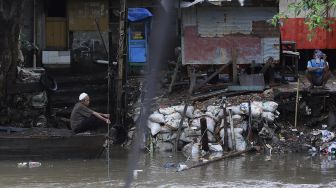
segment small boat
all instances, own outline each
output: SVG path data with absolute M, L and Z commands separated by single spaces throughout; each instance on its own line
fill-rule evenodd
M 29 129 L 11 128 L 10 131 L 2 131 L 4 127 L 0 127 L 0 159 L 29 159 L 29 160 L 57 158 L 58 159 L 83 158 L 87 159 L 99 156 L 104 149 L 105 138 L 105 134 L 74 134 L 69 130 L 46 129 L 40 128 Z

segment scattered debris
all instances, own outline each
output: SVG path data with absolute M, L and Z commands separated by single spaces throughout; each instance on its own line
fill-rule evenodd
M 30 161 L 29 162 L 25 162 L 17 163 L 17 167 L 20 168 L 36 168 L 41 166 L 42 164 L 40 162 L 36 162 Z

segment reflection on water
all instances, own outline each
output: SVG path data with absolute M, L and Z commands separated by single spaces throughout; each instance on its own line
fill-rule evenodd
M 187 159 L 182 155 L 167 154 L 156 154 L 152 156 L 145 154 L 141 155 L 139 167 L 139 171 L 135 172 L 136 177 L 133 186 L 136 187 L 237 187 L 287 187 L 336 187 L 336 182 L 334 179 L 336 172 L 336 159 L 325 156 L 311 156 L 294 154 L 280 155 L 273 155 L 271 160 L 266 160 L 266 156 L 259 154 L 252 154 L 230 159 L 182 172 L 176 172 L 176 168 L 164 168 L 163 166 L 168 162 L 172 163 L 183 162 Z M 42 166 L 38 168 L 17 168 L 16 163 L 22 161 L 0 161 L 0 187 L 108 187 L 109 183 L 113 187 L 122 187 L 127 165 L 127 152 L 119 150 L 114 152 L 111 161 L 111 180 L 107 180 L 107 164 L 104 159 L 90 160 L 58 160 L 42 161 Z M 191 164 L 188 160 L 187 164 Z

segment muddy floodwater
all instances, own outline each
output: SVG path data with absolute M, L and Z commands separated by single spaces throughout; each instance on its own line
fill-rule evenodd
M 186 159 L 182 154 L 174 155 L 168 153 L 151 155 L 143 153 L 140 158 L 138 170 L 141 170 L 136 173 L 135 180 L 131 186 L 136 187 L 239 187 L 336 187 L 336 159 L 329 157 L 316 155 L 314 156 L 299 154 L 274 155 L 268 160 L 263 154 L 250 154 L 230 159 L 182 172 L 176 172 L 176 168 L 163 168 L 167 162 L 184 162 Z M 107 179 L 107 164 L 104 158 L 92 160 L 41 160 L 42 166 L 37 168 L 18 168 L 16 163 L 22 161 L 14 160 L 0 161 L 0 187 L 85 187 L 89 188 L 94 187 L 122 187 L 126 173 L 127 163 L 127 152 L 117 149 L 112 153 L 111 164 L 111 179 Z

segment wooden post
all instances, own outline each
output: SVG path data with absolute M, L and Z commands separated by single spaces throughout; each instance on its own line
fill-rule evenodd
M 209 151 L 208 141 L 207 128 L 207 123 L 206 118 L 202 118 L 200 119 L 201 129 L 201 136 L 202 134 L 201 140 L 202 150 L 203 150 L 207 152 Z
M 224 133 L 224 151 L 228 151 L 229 150 L 228 143 L 228 134 L 227 127 L 228 129 L 227 121 L 226 106 L 225 102 L 224 104 L 223 113 L 223 119 L 224 123 L 223 121 Z
M 255 63 L 254 59 L 251 63 L 251 74 L 254 74 L 255 72 L 256 61 Z
M 252 139 L 252 118 L 251 105 L 251 101 L 248 102 L 249 114 L 248 128 L 248 132 L 247 139 L 250 143 Z
M 294 125 L 296 129 L 297 126 L 297 122 L 298 110 L 299 96 L 299 77 L 297 80 L 297 89 L 296 98 L 295 113 L 295 122 Z
M 230 126 L 231 131 L 232 149 L 234 151 L 236 150 L 235 135 L 233 124 L 232 114 L 232 110 L 230 108 L 229 112 L 229 116 Z
M 189 70 L 190 81 L 189 94 L 192 94 L 196 83 L 196 81 L 195 68 L 193 67 L 187 70 Z
M 198 167 L 203 166 L 216 162 L 220 161 L 225 159 L 234 157 L 239 156 L 242 154 L 247 153 L 253 151 L 257 150 L 255 149 L 257 148 L 250 148 L 243 151 L 235 152 L 233 152 L 218 158 L 196 164 L 189 167 L 184 168 L 178 171 L 183 171 Z
M 171 78 L 171 82 L 169 88 L 168 93 L 171 93 L 173 89 L 173 87 L 175 84 L 176 79 L 179 69 L 180 63 L 178 62 L 176 62 L 176 66 L 175 67 L 174 72 Z
M 188 102 L 186 102 L 184 108 L 181 119 L 179 125 L 177 135 L 175 142 L 174 152 L 177 152 L 178 144 L 181 133 L 182 127 L 186 113 L 188 106 Z
M 123 115 L 124 111 L 123 106 L 123 99 L 124 91 L 123 87 L 124 77 L 124 66 L 125 60 L 124 62 L 125 36 L 126 33 L 125 30 L 126 21 L 127 17 L 126 0 L 120 0 L 120 8 L 119 29 L 119 42 L 117 58 L 118 64 L 116 91 L 116 124 L 120 126 L 121 125 L 123 124 Z
M 235 83 L 235 85 L 238 81 L 237 65 L 237 58 L 238 50 L 235 48 L 233 48 L 232 51 L 232 69 L 233 79 L 233 83 Z

